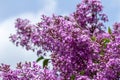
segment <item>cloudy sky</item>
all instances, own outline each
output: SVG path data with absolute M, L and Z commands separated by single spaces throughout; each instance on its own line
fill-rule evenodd
M 43 14 L 48 15 L 52 15 L 52 13 L 63 15 L 68 15 L 70 13 L 74 12 L 76 7 L 75 5 L 79 3 L 82 0 L 0 0 L 0 63 L 4 63 L 9 64 L 13 66 L 17 63 L 21 61 L 23 62 L 26 61 L 32 61 L 36 60 L 37 56 L 36 57 L 35 53 L 29 51 L 29 52 L 24 49 L 21 47 L 17 47 L 9 41 L 9 36 L 11 33 L 15 33 L 14 25 L 15 21 L 15 19 L 20 17 L 21 18 L 26 18 L 31 20 L 31 22 L 36 23 L 39 21 L 40 21 L 40 16 Z M 104 6 L 104 10 L 107 14 L 109 17 L 109 23 L 107 23 L 107 26 L 111 26 L 114 22 L 119 21 L 120 21 L 120 0 L 102 0 L 102 2 Z

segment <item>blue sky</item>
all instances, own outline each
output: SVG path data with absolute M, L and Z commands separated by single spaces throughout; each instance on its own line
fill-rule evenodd
M 0 11 L 1 9 L 0 16 L 0 22 L 2 19 L 2 21 L 10 17 L 20 15 L 18 14 L 28 13 L 32 13 L 36 14 L 37 13 L 46 6 L 49 5 L 49 0 L 0 0 Z M 63 1 L 59 0 L 57 0 L 55 1 L 57 5 L 54 7 L 56 7 L 56 11 L 53 13 L 60 13 L 60 14 L 64 12 L 73 12 L 75 8 L 75 5 L 80 1 L 78 0 L 72 0 L 71 2 L 68 0 Z M 51 1 L 52 3 L 52 0 Z
M 0 63 L 5 63 L 13 65 L 13 66 L 18 62 L 23 61 L 21 62 L 28 61 L 32 61 L 36 60 L 37 56 L 36 57 L 35 53 L 28 51 L 30 52 L 24 51 L 26 50 L 20 47 L 17 47 L 10 42 L 8 37 L 9 37 L 10 34 L 15 32 L 14 25 L 15 19 L 19 17 L 22 18 L 26 18 L 31 20 L 31 22 L 35 23 L 39 21 L 40 21 L 40 16 L 43 14 L 50 15 L 48 16 L 52 15 L 52 13 L 63 15 L 67 15 L 75 11 L 76 5 L 82 0 L 0 0 Z M 120 0 L 102 0 L 102 2 L 104 6 L 104 10 L 107 14 L 109 17 L 109 23 L 108 21 L 107 26 L 109 26 L 113 25 L 114 22 L 119 21 L 120 21 Z

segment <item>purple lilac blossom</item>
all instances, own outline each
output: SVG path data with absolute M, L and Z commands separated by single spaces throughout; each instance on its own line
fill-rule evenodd
M 21 46 L 25 48 L 27 49 L 25 50 L 31 50 L 36 53 L 37 53 L 38 57 L 40 56 L 44 56 L 49 52 L 51 52 L 50 58 L 53 68 L 54 69 L 50 70 L 46 67 L 47 68 L 42 68 L 34 62 L 32 63 L 18 64 L 16 69 L 12 70 L 9 65 L 3 64 L 0 67 L 0 78 L 1 76 L 3 80 L 10 80 L 8 79 L 17 80 L 119 80 L 120 76 L 120 23 L 116 23 L 113 25 L 113 29 L 111 33 L 104 31 L 104 28 L 106 28 L 104 24 L 108 20 L 107 15 L 103 13 L 103 7 L 100 0 L 81 0 L 83 1 L 79 4 L 78 4 L 75 12 L 67 16 L 60 16 L 54 15 L 51 17 L 47 17 L 49 16 L 42 15 L 41 22 L 38 22 L 37 25 L 31 24 L 30 25 L 30 21 L 26 19 L 22 19 L 18 18 L 16 21 L 16 25 L 15 26 L 17 33 L 10 36 L 11 41 L 17 45 L 15 46 Z

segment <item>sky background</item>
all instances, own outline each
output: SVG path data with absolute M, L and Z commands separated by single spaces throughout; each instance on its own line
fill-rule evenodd
M 37 58 L 36 54 L 30 51 L 26 51 L 24 48 L 20 47 L 16 47 L 13 43 L 9 41 L 9 35 L 13 33 L 15 33 L 14 23 L 15 23 L 16 18 L 21 18 L 25 19 L 25 18 L 29 19 L 32 23 L 36 23 L 40 21 L 41 15 L 44 14 L 49 16 L 53 14 L 51 13 L 54 13 L 58 15 L 66 15 L 70 14 L 75 11 L 76 7 L 76 3 L 77 4 L 81 2 L 81 0 L 0 0 L 0 63 L 4 63 L 9 64 L 13 66 L 15 66 L 15 64 L 21 61 L 23 62 L 26 61 L 35 61 Z M 102 0 L 102 1 L 104 8 L 104 12 L 108 15 L 109 19 L 109 23 L 108 21 L 107 26 L 112 26 L 116 21 L 120 22 L 120 0 Z

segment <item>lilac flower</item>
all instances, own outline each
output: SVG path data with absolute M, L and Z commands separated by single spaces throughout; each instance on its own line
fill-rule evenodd
M 47 68 L 43 69 L 40 67 L 42 66 L 40 66 L 34 62 L 33 63 L 29 62 L 27 62 L 23 64 L 22 63 L 18 63 L 16 69 L 14 70 L 11 69 L 9 65 L 2 64 L 0 67 L 0 71 L 3 71 L 1 72 L 0 73 L 1 76 L 0 77 L 4 80 L 60 80 L 60 79 L 56 73 L 56 72 L 52 70 L 48 70 Z
M 12 70 L 9 65 L 2 64 L 0 67 L 0 77 L 4 80 L 9 80 L 7 79 L 16 80 L 72 80 L 118 80 L 120 77 L 120 31 L 119 26 L 120 28 L 120 23 L 115 23 L 113 27 L 114 27 L 114 30 L 109 33 L 103 30 L 107 27 L 105 27 L 104 24 L 108 20 L 107 16 L 103 12 L 103 7 L 100 0 L 81 0 L 83 1 L 79 4 L 78 4 L 75 12 L 67 16 L 60 16 L 54 15 L 50 17 L 43 15 L 42 14 L 41 22 L 38 22 L 37 25 L 30 24 L 30 21 L 26 19 L 22 19 L 18 18 L 16 21 L 15 27 L 17 30 L 16 34 L 11 35 L 10 38 L 12 42 L 19 46 L 26 48 L 26 50 L 31 50 L 37 53 L 38 57 L 42 55 L 46 57 L 44 54 L 51 52 L 50 58 L 52 65 L 53 69 L 49 70 L 47 67 L 42 69 L 39 65 L 34 62 L 32 63 L 28 63 L 28 62 L 24 64 L 20 63 L 18 64 L 16 69 Z

